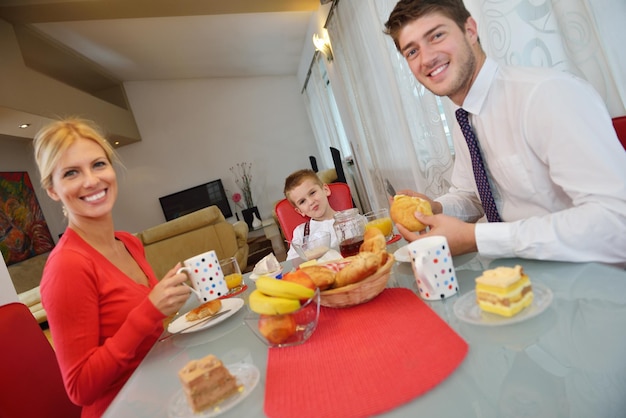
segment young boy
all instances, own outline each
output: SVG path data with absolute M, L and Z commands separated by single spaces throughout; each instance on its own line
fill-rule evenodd
M 339 244 L 333 227 L 335 210 L 330 205 L 328 201 L 328 197 L 331 193 L 329 187 L 321 181 L 315 172 L 309 169 L 302 169 L 291 174 L 285 179 L 284 193 L 287 199 L 294 207 L 296 211 L 304 217 L 307 216 L 312 219 L 308 222 L 303 222 L 294 229 L 292 241 L 297 242 L 302 242 L 305 235 L 311 235 L 319 231 L 329 232 L 331 237 L 331 248 L 337 249 Z M 287 260 L 299 257 L 292 245 L 291 245 L 287 254 Z

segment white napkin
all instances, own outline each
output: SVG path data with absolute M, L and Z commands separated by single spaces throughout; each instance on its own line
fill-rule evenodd
M 330 250 L 323 255 L 323 256 L 318 259 L 318 264 L 320 264 L 324 262 L 329 261 L 337 260 L 343 258 L 341 254 L 337 251 L 333 249 L 330 249 Z
M 270 253 L 258 262 L 255 266 L 253 270 L 253 274 L 258 275 L 263 275 L 275 272 L 281 269 L 280 264 L 273 253 Z

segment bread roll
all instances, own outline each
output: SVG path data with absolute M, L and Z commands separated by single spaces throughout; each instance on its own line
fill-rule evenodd
M 207 302 L 188 312 L 185 317 L 189 321 L 193 321 L 207 317 L 215 314 L 221 310 L 222 304 L 220 299 L 216 299 L 211 301 Z
M 300 269 L 310 277 L 321 291 L 325 290 L 329 288 L 334 284 L 336 276 L 336 272 L 328 268 L 321 265 L 310 265 L 312 266 L 301 267 Z
M 415 218 L 414 213 L 417 211 L 427 215 L 433 215 L 430 203 L 426 200 L 416 197 L 404 195 L 395 195 L 390 210 L 390 215 L 393 221 L 397 224 L 401 224 L 410 231 L 415 232 L 424 230 L 427 227 Z
M 364 241 L 360 248 L 360 252 L 375 252 L 373 253 L 384 251 L 386 250 L 386 241 L 384 236 L 382 232 L 377 228 L 367 228 L 364 234 Z

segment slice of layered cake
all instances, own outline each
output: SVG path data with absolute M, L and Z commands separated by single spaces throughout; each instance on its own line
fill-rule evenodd
M 235 378 L 215 355 L 209 355 L 201 359 L 190 361 L 187 365 L 180 370 L 178 374 L 184 390 L 188 402 L 194 412 L 199 412 L 217 404 L 240 390 Z
M 528 276 L 524 273 L 522 267 L 518 265 L 512 268 L 510 267 L 500 267 L 493 269 L 484 271 L 482 276 L 476 278 L 476 292 L 477 302 L 480 308 L 484 311 L 493 313 L 508 317 L 514 316 L 523 309 L 531 304 L 533 300 L 533 295 L 531 283 Z

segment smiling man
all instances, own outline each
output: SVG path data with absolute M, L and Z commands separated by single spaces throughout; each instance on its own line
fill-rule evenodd
M 400 0 L 384 25 L 418 81 L 436 95 L 449 97 L 459 108 L 456 112 L 459 124 L 454 127 L 453 136 L 456 153 L 451 187 L 448 193 L 434 200 L 413 191 L 402 192 L 430 200 L 434 216 L 415 214 L 419 221 L 429 226 L 429 232 L 418 235 L 398 224 L 398 230 L 409 241 L 432 235 L 445 235 L 454 255 L 476 251 L 488 257 L 515 257 L 583 262 L 596 261 L 626 266 L 626 156 L 613 129 L 610 116 L 600 96 L 587 82 L 567 73 L 545 68 L 529 68 L 502 66 L 486 56 L 480 44 L 477 25 L 461 0 Z M 484 215 L 489 222 L 478 222 Z

